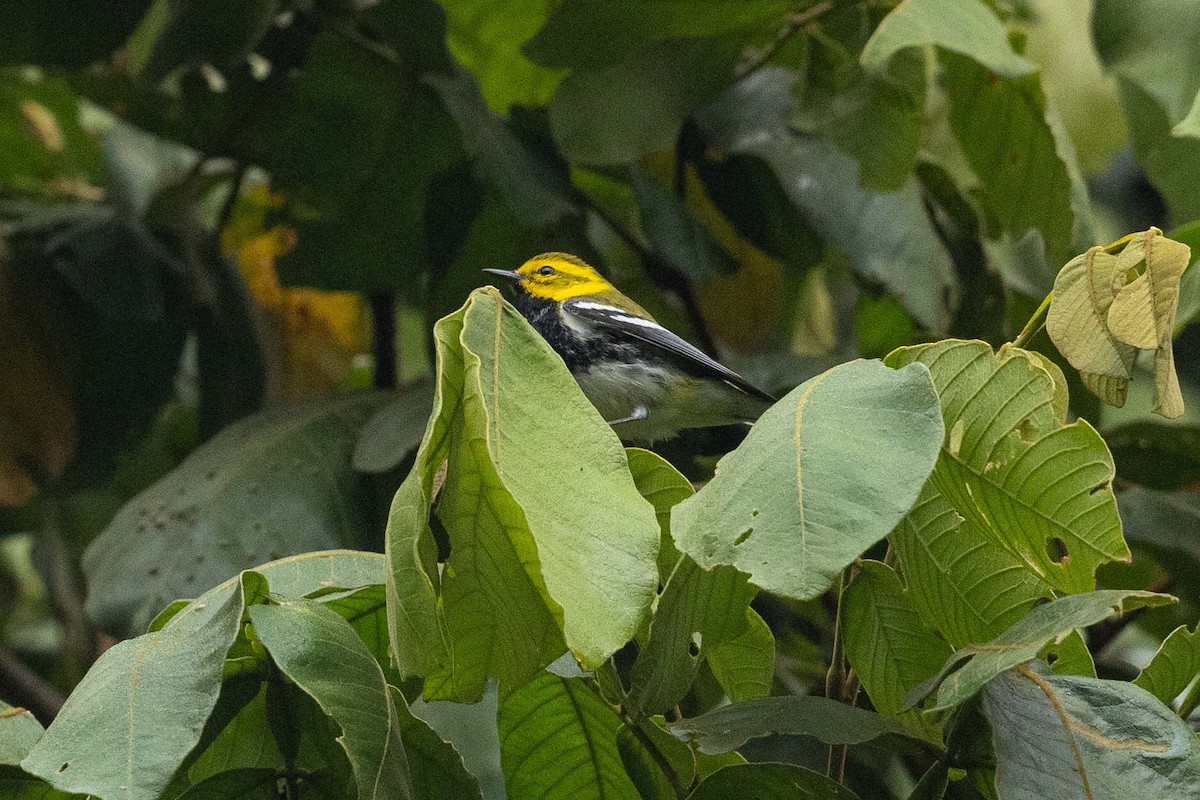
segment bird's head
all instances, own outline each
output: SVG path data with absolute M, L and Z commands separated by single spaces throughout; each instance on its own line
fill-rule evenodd
M 517 286 L 518 290 L 536 298 L 557 302 L 580 296 L 600 293 L 613 289 L 612 285 L 592 267 L 578 257 L 564 253 L 545 253 L 529 260 L 514 271 L 488 268 L 483 271 L 513 280 Z

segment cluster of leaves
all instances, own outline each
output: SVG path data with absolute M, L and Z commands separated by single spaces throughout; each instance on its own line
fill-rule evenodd
M 46 730 L 21 708 L 0 707 L 0 791 L 24 797 L 716 798 L 742 796 L 970 798 L 1188 796 L 1200 778 L 1200 754 L 1188 719 L 1200 704 L 1198 432 L 1186 414 L 1189 344 L 1172 340 L 1200 309 L 1200 270 L 1188 268 L 1200 218 L 1200 81 L 1191 0 L 1101 0 L 1074 34 L 1116 79 L 1119 93 L 1075 120 L 1038 45 L 1040 4 L 964 0 L 446 1 L 252 0 L 233 12 L 208 0 L 130 0 L 60 13 L 20 0 L 0 11 L 16 43 L 0 60 L 0 505 L 0 565 L 21 591 L 0 593 L 0 676 L 14 677 L 15 651 L 46 667 L 20 688 L 74 690 Z M 661 319 L 783 397 L 747 435 L 693 435 L 650 451 L 624 448 L 544 342 L 478 274 L 552 248 L 583 254 Z M 1156 210 L 1126 208 L 1118 169 L 1086 180 L 1074 147 L 1121 123 Z M 364 294 L 371 297 L 376 386 L 402 390 L 354 394 L 356 356 L 367 348 Z M 1136 417 L 1152 384 L 1156 409 L 1182 426 Z M 1153 351 L 1153 381 L 1139 381 L 1141 350 Z

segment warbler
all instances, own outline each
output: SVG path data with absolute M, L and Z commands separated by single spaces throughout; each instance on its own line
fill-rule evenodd
M 554 252 L 538 255 L 515 270 L 485 269 L 488 273 L 512 280 L 517 288 L 517 308 L 565 362 L 586 396 L 624 439 L 652 441 L 673 437 L 679 430 L 754 421 L 776 399 L 659 324 L 645 310 L 621 292 L 583 260 L 570 254 Z

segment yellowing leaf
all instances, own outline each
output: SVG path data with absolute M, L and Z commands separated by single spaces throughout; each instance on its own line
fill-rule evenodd
M 1190 247 L 1165 237 L 1159 229 L 1153 228 L 1142 233 L 1128 236 L 1106 247 L 1093 247 L 1064 266 L 1055 280 L 1053 299 L 1047 320 L 1047 332 L 1068 361 L 1079 371 L 1084 384 L 1106 402 L 1118 407 L 1124 404 L 1137 348 L 1155 351 L 1155 412 L 1172 419 L 1183 414 L 1183 401 L 1173 363 L 1172 335 L 1178 308 L 1180 279 L 1190 260 Z M 1112 252 L 1123 245 L 1118 255 Z
M 293 402 L 325 394 L 339 384 L 352 369 L 354 357 L 369 348 L 369 331 L 362 299 L 355 293 L 281 287 L 274 260 L 294 249 L 297 241 L 296 230 L 282 225 L 266 228 L 268 213 L 282 205 L 284 197 L 260 184 L 245 191 L 222 234 L 222 245 L 227 255 L 234 256 L 251 295 L 267 319 L 267 343 L 280 367 L 280 392 L 284 401 Z

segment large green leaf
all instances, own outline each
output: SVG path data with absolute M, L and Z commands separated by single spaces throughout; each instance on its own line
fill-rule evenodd
M 6 31 L 5 46 L 0 54 L 0 62 L 7 64 L 32 64 L 81 68 L 104 58 L 121 45 L 133 31 L 150 5 L 150 0 L 131 0 L 93 5 L 82 5 L 66 0 L 21 0 L 7 3 L 0 10 L 0 29 Z
M 1031 62 L 1013 52 L 1004 26 L 985 4 L 976 0 L 906 0 L 895 7 L 879 24 L 861 53 L 860 60 L 865 67 L 876 70 L 882 69 L 896 53 L 908 48 L 921 48 L 932 45 L 970 57 L 996 74 L 1012 78 L 1024 76 L 1034 71 L 1035 67 Z
M 193 67 L 208 64 L 221 68 L 231 67 L 252 52 L 281 9 L 280 0 L 255 0 L 239 4 L 232 10 L 210 0 L 170 0 L 166 17 L 156 35 L 142 76 L 155 83 L 179 66 Z
M 949 645 L 926 626 L 904 592 L 899 579 L 889 567 L 879 562 L 865 560 L 859 563 L 859 572 L 843 593 L 843 626 L 846 656 L 876 709 L 882 714 L 896 716 L 905 710 L 905 698 L 908 692 L 937 672 L 953 651 Z M 920 730 L 923 726 L 915 718 L 912 723 Z
M 829 588 L 838 572 L 889 531 L 912 506 L 935 461 L 943 434 L 935 395 L 925 368 L 890 370 L 877 361 L 856 361 L 837 367 L 801 385 L 764 414 L 741 445 L 718 464 L 716 475 L 705 487 L 674 509 L 672 534 L 678 547 L 705 569 L 728 564 L 749 575 L 751 582 L 762 589 L 800 599 L 815 597 Z
M 937 675 L 909 694 L 908 701 L 914 704 L 938 687 L 934 708 L 940 709 L 952 707 L 969 699 L 993 677 L 1008 669 L 1032 660 L 1049 644 L 1060 641 L 1077 628 L 1086 627 L 1109 617 L 1115 612 L 1123 613 L 1136 608 L 1160 606 L 1176 601 L 1169 595 L 1138 591 L 1104 590 L 1064 597 L 1039 606 L 993 640 L 960 648 L 950 657 Z
M 105 652 L 79 684 L 50 727 L 21 763 L 24 769 L 65 791 L 93 794 L 104 800 L 156 799 L 199 740 L 205 723 L 217 702 L 225 656 L 239 633 L 246 595 L 265 590 L 265 581 L 252 575 L 213 594 L 207 607 L 167 628 L 119 643 Z
M 995 792 L 1007 800 L 1040 800 L 1044 798 L 1091 798 L 1152 797 L 1164 800 L 1182 800 L 1193 797 L 1200 782 L 1200 747 L 1191 729 L 1153 696 L 1130 683 L 1069 676 L 1041 675 L 1028 670 L 1004 673 L 989 682 L 983 693 L 983 711 L 991 725 L 996 761 Z
M 1180 626 L 1169 634 L 1151 660 L 1141 671 L 1133 683 L 1149 692 L 1166 705 L 1171 705 L 1200 675 L 1200 625 L 1189 631 L 1186 626 Z
M 992 639 L 1022 617 L 1050 589 L 1017 558 L 972 527 L 945 500 L 931 482 L 924 487 L 917 503 L 889 535 L 889 540 L 897 555 L 908 598 L 926 624 L 938 631 L 954 647 Z
M 510 695 L 499 707 L 498 722 L 506 789 L 510 796 L 526 800 L 638 800 L 639 794 L 625 772 L 615 738 L 622 722 L 613 709 L 592 690 L 584 680 L 544 674 Z
M 0 700 L 0 765 L 18 765 L 45 732 L 42 726 L 27 709 L 14 707 Z
M 79 99 L 63 79 L 14 69 L 0 69 L 0 180 L 12 190 L 41 194 L 55 192 L 49 182 L 58 180 L 60 187 L 76 186 L 75 191 L 82 193 L 101 180 L 103 170 L 99 149 L 79 123 Z
M 741 702 L 721 707 L 700 716 L 683 720 L 668 726 L 678 737 L 695 743 L 701 752 L 709 754 L 732 752 L 750 739 L 776 734 L 810 736 L 826 744 L 859 744 L 885 737 L 898 737 L 904 740 L 911 740 L 911 733 L 899 721 L 827 698 L 812 696 L 779 696 Z
M 475 292 L 461 310 L 437 324 L 439 392 L 416 466 L 396 496 L 389 528 L 393 638 L 402 671 L 415 672 L 414 664 L 443 665 L 442 670 L 430 670 L 425 692 L 431 697 L 479 698 L 488 675 L 500 676 L 502 693 L 516 688 L 569 647 L 586 666 L 596 666 L 635 634 L 652 599 L 657 582 L 656 556 L 660 534 L 653 507 L 638 494 L 619 442 L 547 344 L 493 288 Z M 420 549 L 433 547 L 426 523 L 434 472 L 445 459 L 448 467 L 437 512 L 450 535 L 451 553 L 438 590 L 433 583 L 436 572 Z M 572 448 L 547 447 L 550 442 L 572 441 Z
M 1150 549 L 1161 563 L 1171 565 L 1173 575 L 1182 587 L 1189 586 L 1195 591 L 1200 591 L 1200 493 L 1188 491 L 1162 492 L 1135 486 L 1122 491 L 1118 499 L 1128 539 Z
M 640 649 L 630 677 L 629 701 L 633 706 L 646 715 L 660 713 L 676 705 L 688 691 L 704 658 L 715 648 L 736 638 L 747 630 L 747 615 L 755 590 L 738 570 L 730 566 L 719 565 L 708 570 L 700 568 L 691 557 L 685 555 L 679 559 L 659 598 L 645 646 Z
M 927 216 L 917 180 L 910 177 L 901 189 L 880 193 L 862 189 L 858 164 L 835 145 L 820 139 L 795 135 L 792 129 L 794 72 L 777 68 L 765 68 L 732 87 L 696 117 L 712 146 L 724 152 L 758 156 L 773 168 L 785 193 L 806 215 L 822 238 L 845 252 L 857 274 L 884 285 L 926 329 L 944 330 L 950 322 L 950 310 L 957 305 L 957 280 L 951 259 Z
M 774 679 L 776 645 L 774 637 L 769 627 L 759 614 L 752 609 L 746 609 L 747 627 L 741 634 L 710 647 L 707 658 L 709 668 L 731 701 L 736 702 L 766 697 L 770 694 Z
M 663 458 L 651 451 L 638 448 L 627 448 L 626 453 L 630 470 L 638 490 L 653 506 L 659 523 L 661 536 L 658 559 L 660 583 L 666 584 L 680 557 L 670 534 L 670 517 L 673 506 L 695 493 L 692 484 L 676 468 Z
M 349 461 L 360 425 L 388 398 L 380 394 L 345 395 L 299 407 L 266 412 L 229 428 L 196 451 L 175 470 L 128 503 L 86 551 L 82 565 L 89 584 L 88 616 L 113 631 L 138 632 L 171 600 L 199 594 L 242 570 L 289 555 L 356 543 L 367 518 Z
M 719 770 L 700 784 L 694 792 L 688 796 L 688 800 L 723 800 L 734 797 L 753 798 L 757 800 L 856 800 L 857 796 L 850 790 L 824 775 L 809 769 L 789 764 L 764 763 L 729 766 Z
M 465 767 L 462 758 L 453 745 L 443 739 L 423 720 L 413 715 L 401 693 L 392 686 L 391 692 L 398 714 L 400 730 L 411 775 L 414 800 L 471 800 L 482 797 L 478 780 Z
M 1100 435 L 1084 419 L 1064 426 L 1061 409 L 1055 401 L 1056 381 L 1043 360 L 1017 348 L 1006 347 L 995 353 L 985 342 L 950 340 L 901 349 L 889 355 L 886 362 L 893 366 L 925 362 L 939 392 L 947 438 L 932 479 L 940 494 L 974 527 L 1008 550 L 1050 586 L 1068 592 L 1088 591 L 1094 585 L 1094 571 L 1101 563 L 1129 559 L 1111 486 L 1114 471 L 1111 457 Z
M 525 51 L 537 62 L 550 66 L 578 68 L 595 68 L 615 63 L 639 50 L 664 40 L 727 34 L 760 35 L 765 43 L 776 32 L 794 5 L 786 0 L 760 0 L 753 2 L 738 0 L 618 0 L 607 2 L 592 0 L 567 0 L 556 8 L 542 29 L 525 47 Z
M 381 668 L 350 625 L 332 611 L 313 601 L 283 598 L 278 605 L 253 605 L 248 611 L 255 631 L 280 671 L 319 705 L 341 731 L 337 739 L 350 760 L 358 798 L 413 798 L 409 768 L 401 738 L 400 720 Z
M 739 47 L 735 41 L 716 39 L 674 39 L 649 46 L 610 66 L 574 72 L 562 81 L 548 108 L 553 135 L 567 159 L 593 165 L 619 165 L 633 162 L 645 154 L 671 148 L 685 119 L 732 83 Z
M 420 442 L 432 405 L 433 387 L 423 382 L 389 404 L 379 409 L 362 427 L 352 455 L 352 465 L 356 471 L 371 473 L 382 473 L 396 467 L 415 451 Z
M 1105 431 L 1105 440 L 1113 455 L 1119 477 L 1156 490 L 1176 490 L 1200 481 L 1200 427 L 1148 421 L 1135 421 Z M 1194 272 L 1200 276 L 1200 268 Z

